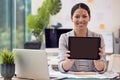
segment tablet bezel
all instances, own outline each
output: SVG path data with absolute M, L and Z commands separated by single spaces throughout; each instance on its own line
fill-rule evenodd
M 99 50 L 101 42 L 101 38 L 99 37 L 77 37 L 71 36 L 70 35 L 68 44 L 68 48 L 70 51 L 70 55 L 69 59 L 83 59 L 96 60 L 100 59 L 99 52 Z M 83 54 L 81 56 L 80 52 L 81 53 Z M 81 39 L 82 42 L 80 42 Z M 78 51 L 79 53 L 79 54 L 77 53 Z M 91 53 L 93 54 L 90 54 Z

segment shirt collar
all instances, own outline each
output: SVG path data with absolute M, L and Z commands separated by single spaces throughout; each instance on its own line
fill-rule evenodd
M 89 29 L 88 31 L 88 33 L 87 37 L 92 37 L 92 33 Z M 70 33 L 71 36 L 75 36 L 74 28 Z

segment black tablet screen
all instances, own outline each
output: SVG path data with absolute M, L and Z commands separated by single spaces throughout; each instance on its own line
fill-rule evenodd
M 88 59 L 95 60 L 100 59 L 100 57 L 98 53 L 99 53 L 100 44 L 101 40 L 100 37 L 69 37 L 69 43 L 70 57 L 68 58 L 73 59 Z

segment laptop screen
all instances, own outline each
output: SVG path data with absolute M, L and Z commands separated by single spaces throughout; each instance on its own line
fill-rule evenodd
M 59 39 L 60 35 L 67 32 L 73 30 L 71 29 L 45 29 L 45 42 L 46 48 L 58 48 L 59 44 Z

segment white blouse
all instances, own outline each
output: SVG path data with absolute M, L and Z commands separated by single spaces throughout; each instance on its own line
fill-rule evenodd
M 75 36 L 74 30 L 71 31 L 63 34 L 62 34 L 59 39 L 59 56 L 58 54 L 59 60 L 58 67 L 61 72 L 65 72 L 63 68 L 62 67 L 62 62 L 65 60 L 65 56 L 64 55 L 67 50 L 68 50 L 68 40 L 69 36 Z M 73 65 L 69 71 L 73 71 L 78 72 L 78 71 L 89 72 L 93 72 L 97 71 L 94 65 L 94 64 L 93 60 L 86 60 L 80 59 L 78 60 L 79 59 L 75 60 L 74 64 Z M 101 46 L 105 52 L 105 46 L 103 38 L 101 34 L 99 34 L 92 32 L 88 30 L 88 37 L 100 37 L 101 39 Z M 101 71 L 101 73 L 105 72 L 106 68 L 106 60 L 104 57 L 103 59 L 105 66 L 103 71 Z

